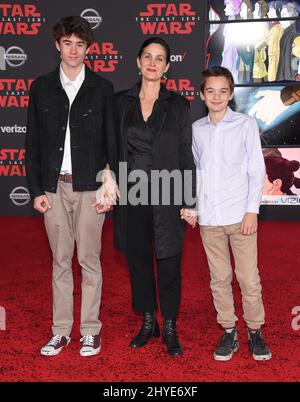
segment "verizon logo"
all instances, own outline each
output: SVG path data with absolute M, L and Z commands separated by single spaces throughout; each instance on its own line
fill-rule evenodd
M 16 124 L 13 126 L 0 126 L 0 128 L 1 132 L 5 134 L 6 133 L 26 133 L 26 126 L 19 126 Z
M 170 57 L 170 61 L 173 62 L 182 62 L 185 58 L 187 54 L 185 51 L 183 54 L 171 55 Z

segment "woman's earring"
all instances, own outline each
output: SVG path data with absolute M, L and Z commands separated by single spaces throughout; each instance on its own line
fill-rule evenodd
M 166 80 L 167 80 L 167 76 L 165 72 L 163 75 L 163 79 Z
M 141 76 L 141 70 L 139 68 L 138 75 Z

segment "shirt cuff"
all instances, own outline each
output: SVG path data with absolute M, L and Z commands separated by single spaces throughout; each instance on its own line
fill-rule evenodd
M 259 214 L 260 202 L 258 205 L 257 202 L 252 201 L 248 201 L 247 208 L 246 207 L 246 212 L 254 213 Z

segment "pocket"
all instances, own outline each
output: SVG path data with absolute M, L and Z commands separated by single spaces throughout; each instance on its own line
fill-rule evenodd
M 88 108 L 83 111 L 82 116 L 84 118 L 89 118 L 87 117 L 92 116 L 96 114 L 100 114 L 102 113 L 102 109 L 100 105 L 97 106 Z
M 84 126 L 89 134 L 94 135 L 101 128 L 102 124 L 102 110 L 101 106 L 96 106 L 98 107 L 92 107 L 87 109 L 83 111 L 81 115 Z
M 43 106 L 42 104 L 42 111 L 41 109 L 42 114 L 45 118 L 52 117 L 56 119 L 58 119 L 59 111 L 58 107 L 53 105 L 44 104 Z
M 101 106 L 96 106 L 98 107 L 92 107 L 84 110 L 81 115 L 83 121 L 88 122 L 95 120 L 102 120 L 102 110 Z
M 45 138 L 44 143 L 47 147 L 52 146 L 51 141 L 52 137 L 53 139 L 53 134 L 57 133 L 59 129 L 59 125 L 60 117 L 59 110 L 58 108 L 51 105 L 43 104 L 40 110 L 40 114 L 43 127 L 43 132 L 45 133 L 44 140 Z

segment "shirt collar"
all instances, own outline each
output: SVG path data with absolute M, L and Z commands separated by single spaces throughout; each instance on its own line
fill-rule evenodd
M 63 89 L 64 88 L 69 84 L 73 86 L 76 90 L 79 90 L 85 78 L 85 66 L 83 63 L 81 70 L 77 76 L 73 81 L 69 79 L 63 70 L 61 64 L 60 67 L 60 78 Z
M 225 122 L 230 122 L 234 120 L 234 113 L 232 109 L 231 109 L 228 105 L 227 110 L 223 118 L 222 118 L 218 124 L 224 121 Z M 214 124 L 211 121 L 209 114 L 207 116 L 207 123 L 210 124 Z

